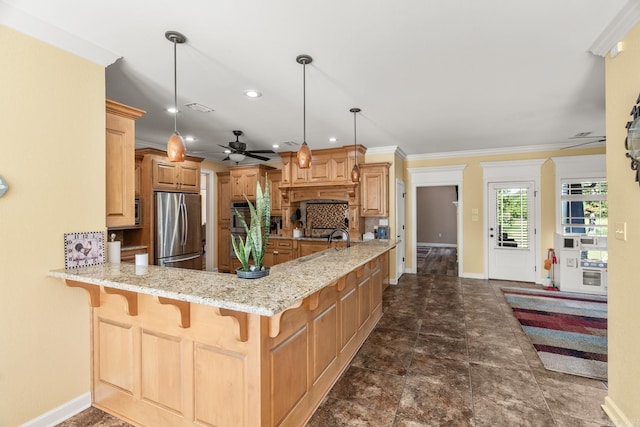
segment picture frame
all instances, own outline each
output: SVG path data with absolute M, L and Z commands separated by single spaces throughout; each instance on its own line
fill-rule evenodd
M 100 231 L 93 232 L 64 233 L 65 269 L 77 268 L 86 266 L 103 264 L 105 259 L 104 256 L 104 240 L 105 242 L 104 232 Z
M 378 239 L 382 239 L 385 240 L 389 239 L 389 227 L 387 226 L 380 226 L 378 229 Z

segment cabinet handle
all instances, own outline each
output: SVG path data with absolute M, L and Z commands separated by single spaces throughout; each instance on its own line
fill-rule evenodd
M 277 250 L 274 250 L 273 254 L 276 255 L 279 253 Z

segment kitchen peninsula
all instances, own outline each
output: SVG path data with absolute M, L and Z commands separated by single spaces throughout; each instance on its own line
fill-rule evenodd
M 144 267 L 127 264 L 107 264 L 76 269 L 50 271 L 49 276 L 65 279 L 68 286 L 84 288 L 88 293 L 92 312 L 93 402 L 95 406 L 137 425 L 170 426 L 210 425 L 221 426 L 303 426 L 356 353 L 382 315 L 382 290 L 388 279 L 388 251 L 396 246 L 393 240 L 373 240 L 342 250 L 329 249 L 271 267 L 270 276 L 255 280 L 238 279 L 235 275 L 152 266 Z

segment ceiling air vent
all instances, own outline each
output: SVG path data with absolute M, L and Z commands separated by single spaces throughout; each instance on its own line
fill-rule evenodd
M 211 108 L 201 104 L 197 103 L 193 103 L 185 104 L 185 106 L 191 109 L 199 112 L 206 113 L 212 112 L 215 111 Z

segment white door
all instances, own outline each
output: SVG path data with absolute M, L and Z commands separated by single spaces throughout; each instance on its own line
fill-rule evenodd
M 535 231 L 534 227 L 535 199 L 534 182 L 502 182 L 500 183 L 489 183 L 488 194 L 489 198 L 488 207 L 488 240 L 489 278 L 495 279 L 534 282 L 535 278 Z
M 406 246 L 405 237 L 405 186 L 404 182 L 400 180 L 396 180 L 396 241 L 399 242 L 396 248 L 396 284 L 405 270 L 405 244 Z

